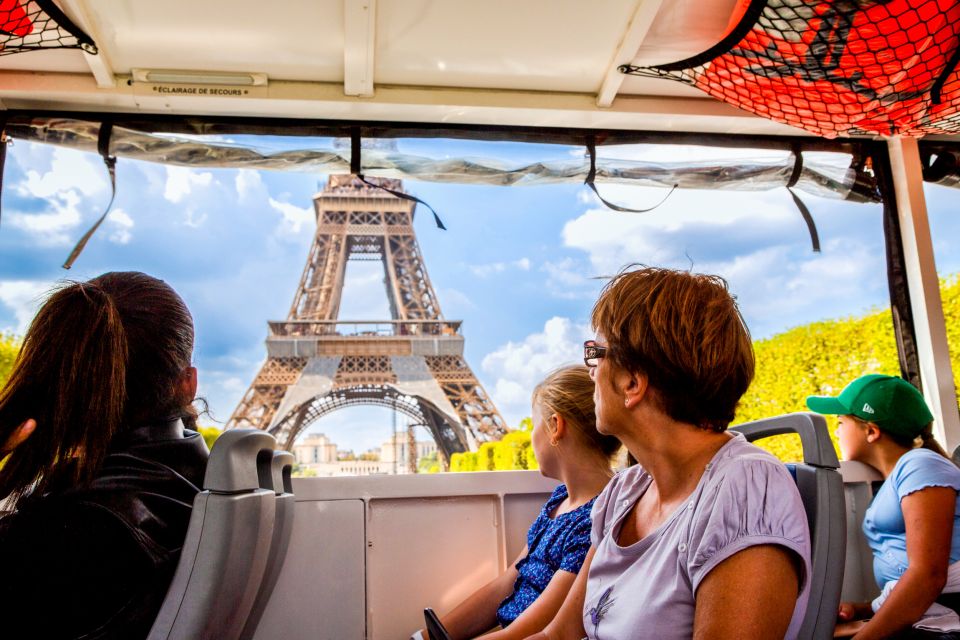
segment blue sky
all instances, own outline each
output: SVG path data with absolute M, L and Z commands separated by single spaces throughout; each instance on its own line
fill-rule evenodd
M 805 226 L 784 188 L 761 192 L 677 191 L 656 211 L 643 215 L 609 212 L 581 185 L 493 187 L 407 181 L 406 189 L 429 202 L 441 215 L 449 231 L 436 230 L 428 211 L 420 210 L 415 223 L 421 248 L 445 317 L 463 320 L 467 359 L 511 426 L 527 415 L 530 390 L 549 369 L 578 359 L 581 341 L 589 336 L 589 310 L 604 281 L 598 277 L 615 273 L 625 264 L 637 262 L 717 273 L 727 277 L 755 337 L 764 337 L 812 320 L 858 314 L 887 304 L 880 207 L 803 196 L 818 223 L 823 254 L 811 253 Z M 217 419 L 226 421 L 265 357 L 266 321 L 285 318 L 309 248 L 314 226 L 311 199 L 326 177 L 300 173 L 186 169 L 120 159 L 118 166 L 118 192 L 112 213 L 69 273 L 59 268 L 74 242 L 100 214 L 110 196 L 106 174 L 98 156 L 17 141 L 10 149 L 5 173 L 0 241 L 0 329 L 22 334 L 44 293 L 61 277 L 84 279 L 109 270 L 141 270 L 167 280 L 181 293 L 194 315 L 197 327 L 196 364 L 200 370 L 201 388 Z M 419 140 L 398 142 L 401 151 L 438 157 L 469 155 L 496 157 L 512 163 L 568 158 L 581 150 L 554 146 Z M 361 450 L 379 445 L 389 435 L 389 412 L 379 409 L 349 409 L 330 415 L 314 425 L 343 447 Z M 960 221 L 955 214 L 958 191 L 934 187 L 926 189 L 938 265 L 941 274 L 960 272 Z M 378 263 L 350 263 L 341 316 L 346 319 L 381 319 L 388 314 Z M 663 190 L 609 184 L 600 186 L 606 198 L 628 206 L 647 206 L 663 198 Z M 618 149 L 611 155 L 681 159 L 707 154 L 717 158 L 732 152 L 692 149 Z

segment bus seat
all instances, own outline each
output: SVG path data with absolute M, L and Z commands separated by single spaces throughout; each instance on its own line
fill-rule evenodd
M 810 597 L 798 637 L 818 640 L 832 638 L 843 581 L 846 539 L 846 519 L 843 482 L 839 470 L 839 462 L 829 435 L 825 419 L 819 415 L 807 413 L 795 413 L 738 425 L 730 430 L 741 432 L 750 442 L 774 435 L 795 433 L 800 436 L 803 452 L 803 461 L 789 467 L 798 487 L 805 508 L 811 535 L 811 556 Z
M 260 588 L 240 638 L 246 640 L 253 638 L 265 609 L 279 577 L 287 552 L 293 527 L 295 497 L 293 493 L 291 475 L 295 461 L 294 455 L 285 451 L 274 451 L 272 463 L 272 487 L 275 493 L 275 520 L 267 565 Z
M 148 640 L 238 640 L 256 597 L 267 565 L 275 516 L 275 494 L 272 488 L 272 468 L 275 439 L 264 431 L 253 429 L 236 429 L 224 432 L 214 443 L 206 470 L 203 489 L 195 499 L 186 537 L 177 568 L 157 618 L 148 636 Z

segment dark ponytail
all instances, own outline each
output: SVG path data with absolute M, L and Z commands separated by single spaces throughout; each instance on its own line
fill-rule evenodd
M 164 282 L 138 272 L 107 273 L 86 283 L 69 283 L 56 290 L 41 307 L 27 332 L 9 380 L 0 393 L 0 442 L 5 441 L 21 423 L 32 417 L 38 424 L 32 435 L 9 455 L 0 469 L 0 500 L 8 498 L 8 509 L 32 489 L 37 495 L 89 483 L 102 465 L 113 437 L 123 430 L 167 418 L 195 415 L 178 382 L 184 370 L 190 365 L 193 342 L 193 322 L 181 298 Z
M 906 449 L 911 449 L 915 448 L 919 439 L 921 447 L 932 451 L 948 459 L 952 460 L 933 435 L 933 423 L 931 422 L 925 426 L 921 432 L 915 437 L 911 437 L 892 433 L 888 431 L 882 431 L 897 444 Z
M 35 418 L 39 427 L 6 461 L 0 471 L 0 497 L 9 497 L 14 503 L 36 483 L 36 490 L 42 493 L 54 485 L 72 485 L 89 481 L 104 459 L 110 439 L 120 429 L 125 392 L 127 345 L 122 322 L 110 296 L 95 285 L 72 283 L 55 292 L 41 308 L 28 331 L 8 382 L 0 394 L 0 438 L 7 439 L 16 427 L 29 418 Z
M 932 432 L 933 423 L 929 423 L 918 436 L 922 442 L 922 448 L 928 449 L 943 456 L 944 457 L 950 459 L 950 457 L 935 438 Z

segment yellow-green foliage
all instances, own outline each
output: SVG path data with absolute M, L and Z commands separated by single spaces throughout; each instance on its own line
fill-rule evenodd
M 453 472 L 462 472 L 477 471 L 477 454 L 474 452 L 465 452 L 463 453 L 455 453 L 451 454 L 450 469 Z
M 451 457 L 450 470 L 455 472 L 535 469 L 539 468 L 532 450 L 529 431 L 525 429 L 526 425 L 521 422 L 521 430 L 513 431 L 506 434 L 500 441 L 483 443 L 477 452 L 454 453 Z
M 754 382 L 741 401 L 737 413 L 737 422 L 744 422 L 786 413 L 806 410 L 805 399 L 808 395 L 835 395 L 850 381 L 861 375 L 872 373 L 900 375 L 898 356 L 889 308 L 862 316 L 811 323 L 754 343 L 757 364 Z M 960 371 L 960 281 L 955 276 L 941 281 L 941 292 L 949 342 L 951 346 L 951 362 L 955 373 Z M 778 436 L 757 443 L 784 461 L 798 461 L 801 457 L 799 438 L 795 436 Z M 827 418 L 832 432 L 836 420 Z
M 5 384 L 12 370 L 15 361 L 20 349 L 20 340 L 14 335 L 0 333 L 0 388 Z
M 303 478 L 312 477 L 317 477 L 317 473 L 314 469 L 307 467 L 302 466 L 299 464 L 294 464 L 291 473 L 291 477 L 299 477 Z
M 437 452 L 432 453 L 424 456 L 418 461 L 418 473 L 440 473 L 440 467 L 439 458 Z
M 198 426 L 198 431 L 204 439 L 207 445 L 208 449 L 212 449 L 214 443 L 223 432 L 215 427 L 210 427 Z

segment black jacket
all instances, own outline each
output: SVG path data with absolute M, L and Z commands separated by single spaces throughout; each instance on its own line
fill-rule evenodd
M 0 634 L 5 638 L 81 639 L 89 640 L 146 638 L 169 586 L 186 533 L 194 498 L 202 485 L 208 452 L 202 437 L 178 421 L 132 430 L 116 436 L 101 470 L 90 486 L 23 499 L 17 511 L 0 519 Z

